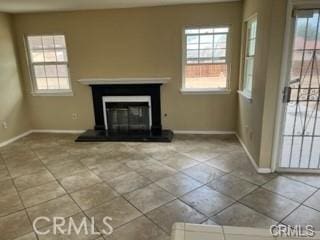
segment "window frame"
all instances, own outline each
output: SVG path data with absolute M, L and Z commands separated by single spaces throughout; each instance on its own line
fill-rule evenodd
M 231 68 L 231 55 L 232 50 L 231 47 L 232 29 L 232 25 L 230 24 L 226 24 L 222 25 L 192 25 L 184 26 L 182 29 L 182 81 L 182 85 L 180 91 L 183 94 L 230 94 L 231 92 L 230 82 Z M 187 64 L 187 43 L 185 31 L 188 29 L 204 29 L 207 28 L 228 28 L 227 38 L 226 43 L 226 55 L 225 60 L 226 58 L 227 71 L 226 88 L 186 88 L 185 85 L 185 68 Z M 214 64 L 222 64 L 220 63 L 211 63 Z M 208 63 L 203 63 L 206 64 Z
M 64 33 L 58 32 L 60 33 L 54 32 L 42 32 L 40 33 L 24 34 L 23 39 L 24 43 L 28 69 L 31 86 L 32 92 L 31 90 L 31 95 L 34 96 L 73 96 L 72 82 L 71 79 L 70 73 L 69 60 L 68 45 L 66 39 L 66 34 Z M 65 49 L 67 56 L 67 61 L 59 62 L 56 61 L 52 62 L 45 62 L 33 63 L 31 57 L 31 53 L 28 40 L 28 37 L 51 36 L 58 36 L 56 35 L 60 35 L 64 36 L 65 44 Z M 34 71 L 34 66 L 37 65 L 44 65 L 42 64 L 66 65 L 68 75 L 69 89 L 38 89 L 37 86 L 36 77 Z
M 258 17 L 257 12 L 249 17 L 245 20 L 245 30 L 244 28 L 245 34 L 245 41 L 243 57 L 242 70 L 242 83 L 241 90 L 239 93 L 250 101 L 252 101 L 253 84 L 254 80 L 255 70 L 256 50 L 257 42 L 258 22 Z M 249 38 L 250 30 L 249 26 L 256 21 L 256 34 L 254 40 L 254 44 L 255 46 L 254 51 L 254 55 L 248 55 L 249 44 L 250 40 L 253 40 Z M 251 85 L 249 89 L 247 85 L 248 84 L 247 65 L 247 64 L 248 60 L 252 60 L 253 61 L 252 72 L 252 76 Z

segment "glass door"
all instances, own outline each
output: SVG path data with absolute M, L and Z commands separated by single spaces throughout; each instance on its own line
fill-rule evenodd
M 319 107 L 320 77 L 320 9 L 311 9 L 309 10 L 294 10 L 294 30 L 291 55 L 289 78 L 284 90 L 283 99 L 285 106 L 285 111 L 281 136 L 281 151 L 278 171 L 295 170 L 304 170 L 307 172 L 310 170 L 320 170 L 320 111 Z

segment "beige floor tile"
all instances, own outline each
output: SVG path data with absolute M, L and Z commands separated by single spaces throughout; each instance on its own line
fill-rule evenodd
M 52 174 L 48 171 L 46 170 L 42 170 L 42 171 L 34 173 L 35 174 L 26 175 L 19 177 L 15 178 L 14 181 L 16 186 L 19 192 L 20 191 L 25 190 L 25 189 L 33 187 L 47 183 L 55 180 L 55 179 Z
M 99 183 L 101 184 L 94 185 L 89 187 L 85 189 L 80 190 L 71 194 L 72 197 L 81 208 L 82 210 L 86 210 L 95 207 L 111 200 L 118 196 L 118 194 L 112 189 L 107 185 L 104 183 Z
M 18 211 L 23 209 L 24 208 L 21 202 L 17 192 L 11 180 L 5 180 L 0 182 L 0 216 L 4 216 Z
M 27 209 L 32 217 L 42 215 L 67 217 L 81 212 L 77 204 L 85 211 L 97 210 L 96 214 L 105 215 L 112 214 L 118 227 L 113 235 L 114 239 L 169 240 L 169 236 L 163 232 L 161 228 L 142 216 L 136 208 L 149 213 L 168 232 L 170 222 L 176 219 L 184 219 L 188 222 L 198 221 L 197 216 L 207 215 L 200 223 L 214 224 L 212 220 L 206 220 L 213 213 L 221 211 L 221 219 L 226 220 L 228 216 L 237 215 L 243 216 L 243 222 L 264 222 L 255 218 L 259 213 L 245 207 L 240 209 L 228 207 L 233 201 L 223 194 L 201 185 L 218 179 L 227 173 L 212 167 L 217 166 L 231 170 L 233 175 L 257 185 L 262 185 L 278 175 L 261 175 L 256 173 L 240 145 L 234 136 L 219 136 L 177 135 L 172 143 L 88 143 L 80 144 L 74 142 L 74 135 L 63 134 L 32 134 L 24 139 L 0 149 L 1 156 L 5 155 L 0 163 L 0 196 L 5 196 L 6 205 L 0 202 L 0 214 L 11 214 L 8 210 L 16 211 L 23 207 L 12 181 L 5 182 L 13 172 L 15 184 L 21 193 L 25 192 L 24 200 L 33 204 L 33 197 L 45 202 Z M 73 200 L 67 196 L 63 196 L 47 201 L 46 198 L 55 197 L 55 186 L 40 187 L 55 182 L 50 173 L 61 182 L 68 191 L 74 191 L 71 195 Z M 225 177 L 225 181 L 221 181 L 220 191 L 228 195 L 226 186 L 234 187 L 231 193 L 242 193 L 233 197 L 240 197 L 247 189 L 239 191 L 238 187 L 241 181 L 232 181 L 236 177 Z M 272 212 L 282 207 L 280 199 L 276 198 L 269 201 L 268 209 Z M 317 177 L 299 176 L 298 181 L 304 181 L 308 184 L 316 184 Z M 317 204 L 317 199 L 315 195 L 305 203 L 314 208 Z M 106 183 L 97 183 L 95 177 L 88 172 L 88 168 L 92 169 L 93 173 Z M 19 240 L 35 240 L 28 232 L 21 234 L 26 237 Z M 130 203 L 120 197 L 112 187 L 129 198 Z M 252 219 L 246 220 L 248 214 L 253 214 Z M 168 192 L 181 197 L 180 201 Z M 157 181 L 161 186 L 150 183 Z M 193 210 L 189 205 L 193 206 L 199 210 Z M 224 160 L 218 160 L 222 154 Z M 66 239 L 78 239 L 71 236 Z M 141 227 L 146 231 L 138 231 Z M 9 173 L 5 170 L 8 165 Z M 134 218 L 138 216 L 139 222 Z M 49 169 L 49 175 L 45 167 Z M 182 171 L 179 175 L 177 170 Z M 57 239 L 49 237 L 47 239 Z M 106 206 L 110 204 L 111 208 Z
M 276 221 L 261 214 L 241 204 L 237 203 L 233 205 L 224 210 L 220 213 L 210 218 L 214 221 L 214 222 L 220 225 L 230 226 L 249 227 L 262 228 L 269 229 L 271 225 L 276 224 L 278 223 Z
M 180 170 L 188 168 L 193 166 L 199 164 L 199 162 L 194 160 L 191 158 L 183 154 L 179 153 L 173 155 L 166 159 L 160 162 L 167 165 L 168 166 L 177 170 Z
M 151 182 L 150 180 L 144 177 L 133 171 L 115 178 L 109 181 L 108 182 L 109 185 L 115 189 L 118 193 L 123 194 L 128 193 L 137 189 L 141 188 L 150 184 Z
M 211 181 L 215 180 L 220 177 L 226 174 L 226 173 L 220 170 L 209 166 L 210 165 L 204 164 L 199 164 L 194 166 L 183 170 L 183 174 L 184 173 L 189 176 L 204 184 L 205 184 Z
M 87 168 L 78 160 L 72 160 L 62 163 L 52 163 L 47 165 L 48 168 L 51 173 L 57 178 L 61 178 L 73 175 L 80 172 L 87 170 Z
M 181 173 L 179 173 L 160 180 L 156 182 L 155 183 L 176 197 L 181 196 L 203 185 L 203 184 Z
M 300 205 L 295 202 L 285 198 L 279 195 L 263 189 L 258 189 L 251 193 L 247 196 L 240 200 L 240 202 L 249 207 L 277 221 L 280 221 L 292 211 Z
M 170 234 L 172 230 L 172 227 L 175 222 L 179 222 L 194 223 L 199 224 L 204 221 L 207 217 L 201 214 L 184 203 L 179 200 L 174 200 L 174 201 L 164 205 L 148 213 L 147 216 L 150 219 L 159 226 L 167 233 Z
M 152 181 L 156 181 L 161 179 L 172 175 L 178 172 L 174 169 L 163 164 L 156 162 L 158 163 L 151 164 L 147 164 L 135 170 L 139 173 L 139 174 L 151 180 Z
M 149 159 L 145 160 L 136 160 L 126 161 L 125 165 L 132 169 L 137 171 L 138 170 L 145 168 L 149 166 L 153 166 L 160 165 L 160 166 L 162 165 L 159 161 L 152 159 Z
M 65 194 L 65 192 L 63 188 L 55 181 L 49 183 L 34 187 L 26 189 L 26 190 L 20 192 L 20 195 L 23 202 L 26 207 L 28 207 L 33 206 L 46 201 L 56 198 Z
M 194 159 L 195 160 L 202 162 L 206 161 L 214 157 L 216 157 L 221 154 L 220 152 L 211 150 L 212 149 L 206 148 L 200 147 L 202 148 L 197 148 L 192 150 L 189 152 L 184 155 L 186 155 Z
M 320 191 L 317 192 L 307 200 L 304 204 L 305 205 L 309 207 L 313 208 L 319 211 L 320 211 Z
M 285 197 L 298 202 L 301 203 L 311 196 L 317 189 L 315 188 L 288 178 L 280 176 L 277 177 L 266 184 L 262 186 L 271 191 L 279 194 Z
M 37 161 L 38 159 L 37 155 L 30 151 L 31 150 L 27 150 L 25 151 L 21 151 L 23 152 L 17 151 L 16 154 L 13 150 L 13 153 L 5 159 L 6 164 L 10 167 L 15 167 L 19 165 L 21 165 L 25 163 L 30 163 L 34 161 Z
M 253 166 L 241 166 L 240 168 L 236 169 L 231 174 L 250 182 L 254 184 L 260 185 L 264 184 L 277 176 L 277 174 L 260 174 L 255 170 Z
M 235 176 L 228 174 L 227 174 L 207 184 L 209 187 L 232 198 L 236 200 L 237 200 L 243 197 L 258 188 L 258 186 L 241 179 Z
M 124 164 L 120 162 L 116 161 L 109 161 L 109 164 L 108 162 L 101 164 L 96 165 L 90 170 L 102 179 L 106 181 L 109 181 L 113 179 L 122 175 L 124 175 L 132 171 L 132 169 L 131 169 Z
M 10 174 L 9 173 L 9 172 L 6 167 L 1 168 L 3 167 L 1 167 L 0 172 L 0 181 L 7 180 L 11 178 Z
M 10 193 L 3 195 L 1 195 L 0 200 L 0 216 L 4 216 L 18 211 L 23 209 L 24 208 L 17 193 L 15 192 L 11 193 Z
M 13 178 L 26 175 L 30 175 L 30 174 L 44 170 L 46 170 L 43 164 L 39 160 L 35 160 L 30 162 L 18 164 L 17 166 L 11 166 L 7 164 L 10 174 Z
M 7 179 L 9 180 L 0 181 L 0 196 L 5 195 L 9 193 L 13 193 L 16 192 L 16 189 L 14 185 L 12 180 L 11 179 Z
M 34 232 L 30 232 L 32 233 L 29 233 L 20 237 L 13 239 L 16 240 L 37 240 L 36 234 Z
M 96 152 L 97 153 L 93 154 L 81 159 L 80 162 L 86 166 L 91 169 L 92 168 L 97 165 L 103 163 L 105 161 L 107 161 L 102 157 L 104 156 L 102 156 Z
M 285 176 L 290 178 L 304 183 L 317 188 L 320 188 L 320 178 L 319 174 L 282 174 Z
M 96 184 L 102 182 L 102 180 L 90 171 L 85 171 L 77 173 L 74 175 L 63 178 L 59 180 L 64 189 L 69 192 L 73 192 Z
M 122 197 L 118 197 L 109 202 L 106 203 L 95 208 L 85 211 L 88 216 L 90 217 L 94 217 L 95 221 L 95 223 L 100 231 L 104 230 L 109 231 L 103 223 L 103 218 L 105 217 L 109 217 L 113 220 L 109 222 L 111 226 L 115 229 L 124 224 L 129 222 L 138 217 L 142 215 L 139 211 L 130 204 L 124 199 Z
M 0 238 L 4 240 L 11 240 L 24 235 L 32 231 L 32 227 L 30 222 L 25 211 L 21 211 L 16 213 L 3 217 L 0 218 Z
M 156 151 L 150 154 L 150 155 L 153 159 L 161 161 L 166 159 L 176 154 L 177 154 L 177 152 L 173 150 L 167 149 L 161 149 L 158 151 Z
M 175 198 L 175 197 L 155 184 L 152 184 L 145 187 L 124 195 L 127 200 L 137 208 L 144 213 L 146 213 L 167 203 Z
M 30 208 L 27 208 L 27 211 L 30 217 L 32 222 L 38 217 L 46 217 L 50 219 L 50 223 L 44 220 L 40 220 L 37 222 L 36 227 L 39 228 L 46 226 L 51 225 L 54 217 L 62 217 L 64 218 L 75 215 L 81 211 L 80 209 L 73 201 L 69 196 L 65 195 L 65 196 L 60 197 L 41 204 L 35 206 Z
M 70 160 L 78 160 L 82 159 L 82 155 L 78 154 L 74 154 L 72 155 L 69 153 L 65 151 L 56 151 L 56 152 L 48 154 L 46 157 L 42 157 L 41 160 L 45 165 L 54 164 L 62 164 Z
M 204 162 L 205 163 L 213 167 L 225 172 L 231 172 L 238 168 L 246 166 L 250 166 L 250 164 L 251 164 L 247 158 L 247 156 L 242 152 L 229 152 L 217 156 L 209 160 Z
M 287 225 L 294 226 L 299 225 L 303 227 L 307 227 L 305 226 L 310 225 L 317 231 L 320 231 L 320 212 L 310 208 L 304 206 L 300 206 L 299 208 L 292 213 L 285 219 L 282 222 Z
M 230 198 L 218 192 L 213 190 L 206 186 L 204 186 L 183 196 L 181 199 L 192 207 L 196 209 L 202 213 L 208 216 L 214 215 L 216 213 L 231 205 L 231 204 L 235 201 Z
M 169 240 L 168 235 L 167 235 L 158 227 L 145 217 L 143 216 L 142 216 L 137 219 L 115 230 L 113 234 L 110 236 L 106 236 L 105 239 L 108 240 Z

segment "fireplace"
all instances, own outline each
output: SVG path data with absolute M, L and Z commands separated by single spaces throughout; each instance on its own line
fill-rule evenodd
M 108 131 L 112 133 L 122 132 L 149 131 L 151 128 L 152 119 L 151 118 L 151 100 L 150 96 L 116 96 L 110 97 L 107 96 L 103 97 L 104 117 L 105 126 Z
M 162 129 L 161 118 L 161 97 L 160 93 L 161 85 L 166 82 L 162 79 L 131 79 L 101 79 L 99 80 L 81 80 L 79 82 L 91 86 L 94 111 L 95 125 L 93 130 L 89 130 L 79 136 L 76 141 L 141 141 L 168 142 L 172 141 L 173 133 L 171 130 Z

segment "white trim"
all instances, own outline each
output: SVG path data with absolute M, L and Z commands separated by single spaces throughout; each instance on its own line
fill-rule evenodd
M 73 134 L 80 134 L 86 131 L 84 130 L 60 130 L 42 129 L 31 129 L 33 130 L 29 130 L 17 136 L 3 142 L 0 142 L 0 147 L 3 147 L 20 139 L 33 133 L 50 133 Z
M 255 72 L 256 52 L 256 48 L 258 32 L 258 15 L 259 14 L 255 13 L 254 14 L 250 16 L 244 21 L 245 27 L 245 39 L 244 53 L 242 57 L 242 73 L 241 71 L 242 77 L 241 85 L 241 90 L 244 95 L 243 96 L 252 101 L 252 95 L 253 85 L 255 76 Z M 252 56 L 247 56 L 248 53 L 250 28 L 248 27 L 254 22 L 256 22 L 256 31 L 254 41 L 255 44 L 254 49 L 254 55 Z M 247 72 L 247 59 L 249 58 L 253 59 L 253 63 L 252 76 L 251 85 L 249 89 L 248 88 L 247 83 L 248 85 Z
M 237 90 L 238 94 L 248 101 L 250 103 L 252 103 L 253 99 L 252 100 L 252 95 L 250 96 L 245 92 L 242 90 L 238 90 L 238 92 Z
M 226 80 L 227 88 L 224 90 L 227 91 L 231 88 L 232 60 L 232 42 L 233 26 L 230 24 L 225 24 L 223 25 L 189 25 L 183 26 L 181 34 L 182 34 L 182 52 L 181 56 L 182 58 L 181 65 L 182 77 L 181 90 L 180 90 L 182 93 L 201 94 L 202 91 L 205 94 L 215 94 L 222 90 L 217 88 L 213 89 L 206 89 L 186 88 L 185 85 L 185 68 L 187 64 L 186 63 L 186 53 L 187 49 L 185 29 L 196 28 L 227 28 L 229 29 L 227 33 L 226 52 L 226 58 L 227 72 L 227 76 Z M 228 92 L 224 93 L 222 94 L 228 94 L 226 93 Z M 216 63 L 214 64 L 218 64 L 220 63 Z
M 32 92 L 31 95 L 34 96 L 44 96 L 48 97 L 53 96 L 74 96 L 73 92 L 71 91 L 48 91 L 44 92 Z
M 206 131 L 190 130 L 174 130 L 172 131 L 176 134 L 194 134 L 194 135 L 198 134 L 201 135 L 199 134 L 206 135 L 234 135 L 237 133 L 234 131 Z
M 292 47 L 292 42 L 290 45 L 289 43 L 294 41 L 291 39 L 293 36 L 292 29 L 294 24 L 292 19 L 293 3 L 292 0 L 288 1 L 286 16 L 286 23 L 284 37 L 282 56 L 281 71 L 278 93 L 277 109 L 275 123 L 275 129 L 273 141 L 272 161 L 271 162 L 272 167 L 273 171 L 278 170 L 278 166 L 280 161 L 280 153 L 282 144 L 282 140 L 281 133 L 283 125 L 284 109 L 284 105 L 282 101 L 283 92 L 282 92 L 287 81 L 288 72 L 289 66 L 288 68 L 290 50 Z
M 18 140 L 32 133 L 32 130 L 28 130 L 30 131 L 27 131 L 17 136 L 3 142 L 0 142 L 0 148 L 5 146 Z
M 240 143 L 242 147 L 246 153 L 252 164 L 256 171 L 261 174 L 269 174 L 273 172 L 271 168 L 259 168 L 256 162 L 253 157 L 250 153 L 245 144 L 242 140 L 238 134 L 235 134 Z
M 222 95 L 227 94 L 231 94 L 231 89 L 204 89 L 188 88 L 183 88 L 179 91 L 183 94 L 215 94 L 219 95 L 220 94 Z
M 103 96 L 102 99 L 103 109 L 104 121 L 105 125 L 105 129 L 108 130 L 107 118 L 106 109 L 106 102 L 146 102 L 148 103 L 149 111 L 149 127 L 151 130 L 152 124 L 152 115 L 151 100 L 151 96 Z
M 168 83 L 171 79 L 170 77 L 156 77 L 142 78 L 134 77 L 132 78 L 98 78 L 86 79 L 82 79 L 78 80 L 78 82 L 84 85 L 101 85 L 106 84 L 110 85 L 123 84 L 164 84 Z
M 68 46 L 65 33 L 47 33 L 41 32 L 43 33 L 33 34 L 25 34 L 23 35 L 24 49 L 26 53 L 27 65 L 28 69 L 29 77 L 31 81 L 31 88 L 32 90 L 31 95 L 34 96 L 73 96 L 72 81 L 71 82 L 70 70 L 69 61 Z M 60 62 L 56 61 L 52 62 L 38 62 L 35 64 L 55 64 L 53 65 L 61 64 L 65 64 L 67 68 L 68 76 L 69 89 L 56 89 L 53 91 L 49 89 L 43 90 L 38 89 L 37 86 L 36 79 L 34 71 L 34 67 L 35 63 L 32 62 L 31 55 L 31 50 L 29 46 L 28 37 L 32 37 L 33 36 L 62 36 L 64 37 L 65 45 L 65 49 L 66 53 L 67 61 Z
M 319 174 L 320 172 L 320 170 L 318 169 L 309 169 L 303 168 L 305 169 L 289 168 L 278 168 L 277 170 L 282 173 L 306 173 L 306 172 L 310 174 L 310 173 L 314 173 Z
M 35 129 L 31 130 L 31 133 L 58 133 L 65 134 L 63 133 L 68 134 L 80 134 L 86 131 L 87 130 L 66 130 L 50 129 Z

